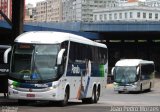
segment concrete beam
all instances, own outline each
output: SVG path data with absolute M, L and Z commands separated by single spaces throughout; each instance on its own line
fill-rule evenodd
M 12 22 L 11 21 L 2 11 L 3 10 L 0 10 L 0 14 L 7 22 L 10 26 L 12 26 Z
M 12 36 L 11 43 L 12 43 L 16 37 L 22 33 L 23 33 L 23 26 L 24 22 L 23 24 L 24 16 L 24 0 L 12 0 L 12 28 L 13 38 Z

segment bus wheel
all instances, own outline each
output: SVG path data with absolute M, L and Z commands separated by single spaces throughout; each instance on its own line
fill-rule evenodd
M 90 103 L 97 103 L 97 95 L 96 86 L 94 86 L 92 93 L 92 97 L 90 99 Z
M 100 86 L 99 86 L 96 92 L 97 101 L 99 101 L 100 93 Z
M 150 81 L 150 85 L 148 91 L 149 93 L 151 91 L 152 85 Z
M 143 87 L 141 83 L 140 89 L 140 93 L 144 92 L 143 91 Z
M 83 104 L 88 104 L 89 103 L 89 99 L 87 98 L 83 98 L 82 101 Z
M 87 104 L 97 103 L 98 99 L 97 100 L 97 95 L 100 96 L 98 94 L 100 93 L 97 93 L 96 88 L 96 86 L 94 86 L 92 93 L 92 94 L 91 98 L 84 98 L 82 99 L 82 103 Z
M 69 94 L 69 90 L 67 89 L 66 88 L 64 96 L 64 100 L 63 100 L 58 103 L 60 103 L 60 107 L 61 105 L 62 107 L 67 105 L 68 104 Z
M 124 91 L 118 91 L 119 95 L 120 94 Z

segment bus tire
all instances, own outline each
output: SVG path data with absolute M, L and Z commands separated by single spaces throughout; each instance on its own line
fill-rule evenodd
M 119 95 L 120 94 L 124 91 L 118 91 Z
M 99 101 L 100 93 L 100 86 L 99 84 L 97 91 L 96 91 L 97 103 Z
M 150 92 L 152 87 L 152 83 L 150 81 L 150 85 L 148 91 L 149 92 Z
M 65 91 L 64 98 L 64 100 L 60 101 L 59 104 L 62 108 L 63 107 L 67 105 L 68 104 L 69 94 L 69 88 L 67 87 Z
M 144 92 L 143 91 L 143 87 L 141 83 L 140 89 L 140 93 Z
M 94 86 L 92 91 L 92 95 L 91 98 L 84 98 L 82 99 L 82 103 L 87 104 L 97 103 L 98 99 L 97 101 L 97 96 L 96 91 L 97 93 L 96 88 L 96 86 Z
M 83 104 L 88 104 L 89 102 L 89 98 L 83 98 L 82 101 Z
M 92 91 L 92 95 L 89 101 L 92 105 L 92 103 L 97 103 L 97 96 L 96 92 L 97 94 L 96 87 L 95 85 Z

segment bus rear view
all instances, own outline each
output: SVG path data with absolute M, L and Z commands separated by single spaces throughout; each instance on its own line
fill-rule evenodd
M 119 92 L 117 93 L 132 91 L 139 91 L 141 92 L 145 90 L 149 90 L 150 91 L 154 84 L 154 79 L 153 81 L 154 75 L 154 63 L 153 61 L 149 61 L 138 59 L 122 59 L 124 60 L 119 60 L 112 69 L 112 75 L 114 75 L 114 90 L 117 91 Z

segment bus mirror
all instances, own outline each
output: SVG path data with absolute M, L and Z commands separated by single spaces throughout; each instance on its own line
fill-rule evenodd
M 115 67 L 114 66 L 111 70 L 111 75 L 114 76 Z
M 7 49 L 4 53 L 4 63 L 6 63 L 7 65 L 8 61 L 8 54 L 10 53 L 11 49 L 11 47 Z
M 57 61 L 57 65 L 61 65 L 63 57 L 63 55 L 65 51 L 65 49 L 61 49 L 59 53 L 58 54 Z
M 139 74 L 140 68 L 138 65 L 137 70 L 137 76 Z

